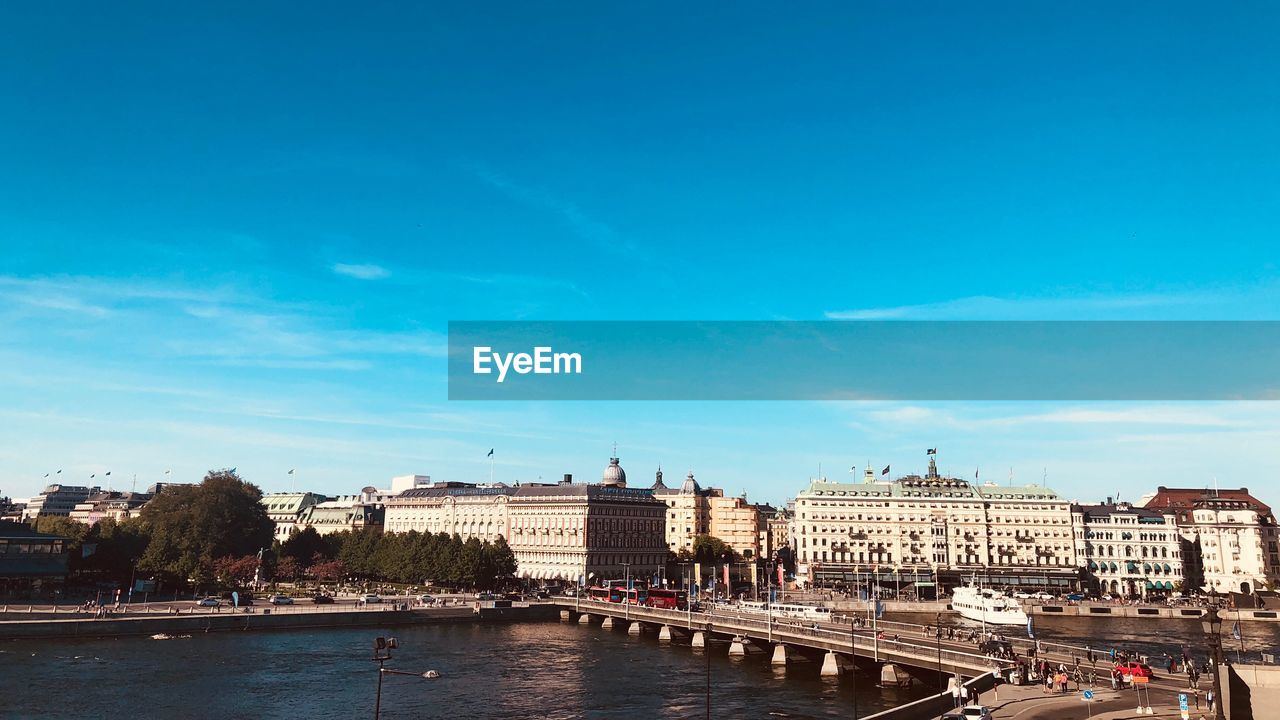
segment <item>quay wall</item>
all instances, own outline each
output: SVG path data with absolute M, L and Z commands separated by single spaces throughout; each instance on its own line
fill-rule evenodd
M 0 641 L 27 638 L 86 638 L 188 634 L 235 631 L 371 627 L 386 627 L 437 623 L 538 621 L 558 619 L 558 609 L 549 605 L 535 605 L 524 607 L 482 607 L 477 610 L 471 606 L 443 609 L 423 609 L 373 611 L 367 610 L 342 610 L 293 614 L 281 613 L 227 613 L 149 616 L 93 619 L 87 618 L 52 620 L 20 620 L 0 622 Z

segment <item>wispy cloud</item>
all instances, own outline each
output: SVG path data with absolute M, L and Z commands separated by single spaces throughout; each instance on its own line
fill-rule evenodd
M 577 204 L 544 189 L 528 187 L 486 167 L 473 167 L 472 172 L 482 181 L 511 198 L 530 207 L 550 212 L 555 215 L 577 236 L 592 243 L 603 250 L 615 253 L 627 254 L 636 252 L 636 246 L 621 235 L 610 225 L 590 215 Z
M 878 425 L 944 427 L 952 430 L 985 431 L 1026 426 L 1090 426 L 1119 425 L 1127 427 L 1157 426 L 1211 428 L 1242 428 L 1251 426 L 1255 418 L 1250 414 L 1241 412 L 1240 406 L 1202 403 L 1098 407 L 1094 406 L 1059 408 L 1040 412 L 1003 414 L 981 407 L 929 407 L 909 405 L 871 409 L 861 413 Z
M 389 270 L 381 266 L 374 264 L 357 264 L 335 263 L 331 266 L 331 270 L 336 274 L 350 277 L 362 280 L 374 280 L 385 279 L 391 275 Z
M 846 320 L 1043 320 L 1192 319 L 1203 320 L 1276 319 L 1276 313 L 1265 309 L 1280 306 L 1280 282 L 1266 281 L 1244 285 L 1168 288 L 1145 292 L 1102 291 L 1065 288 L 1033 296 L 1010 296 L 974 295 L 928 303 L 867 307 L 825 312 L 827 319 Z

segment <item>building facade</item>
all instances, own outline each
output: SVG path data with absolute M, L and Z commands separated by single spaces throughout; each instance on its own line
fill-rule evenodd
M 369 529 L 382 530 L 385 510 L 379 506 L 363 502 L 361 495 L 344 496 L 309 505 L 298 514 L 294 527 L 299 531 L 312 528 L 321 536 L 341 532 Z
M 659 468 L 652 492 L 653 496 L 667 505 L 665 524 L 665 538 L 667 546 L 671 552 L 679 552 L 683 549 L 692 552 L 694 539 L 699 535 L 710 534 L 710 518 L 708 500 L 708 493 L 703 490 L 690 471 L 679 488 L 668 488 L 663 482 L 662 472 Z
M 1217 490 L 1185 488 L 1169 488 L 1161 486 L 1145 503 L 1146 509 L 1172 515 L 1183 539 L 1198 551 L 1198 561 L 1187 572 L 1188 584 L 1206 591 L 1221 593 L 1250 593 L 1275 587 L 1280 573 L 1280 549 L 1278 542 L 1276 520 L 1269 506 L 1252 496 L 1247 488 Z
M 85 525 L 93 525 L 104 519 L 119 521 L 132 517 L 151 499 L 151 495 L 144 493 L 111 491 L 93 494 L 83 502 L 77 504 L 70 514 L 70 518 Z
M 792 540 L 796 552 L 798 580 L 812 584 L 829 585 L 920 583 L 922 587 L 940 583 L 952 586 L 971 579 L 998 586 L 1040 587 L 1060 591 L 1073 587 L 1077 581 L 1075 547 L 1069 503 L 1050 489 L 1033 485 L 1018 486 L 976 485 L 960 479 L 939 476 L 932 456 L 926 476 L 910 475 L 890 481 L 879 481 L 869 466 L 861 483 L 839 483 L 818 479 L 796 497 Z
M 1108 499 L 1100 505 L 1072 505 L 1073 527 L 1078 563 L 1083 569 L 1087 588 L 1099 594 L 1109 594 L 1120 597 L 1139 597 L 1164 596 L 1183 591 L 1185 582 L 1183 556 L 1185 542 L 1178 530 L 1173 513 L 1163 513 Z
M 464 483 L 443 483 L 428 487 L 418 487 L 406 490 L 385 502 L 385 532 L 406 532 L 458 534 L 464 540 L 474 537 L 491 542 L 507 535 L 508 501 L 516 492 L 515 488 L 504 486 L 483 487 Z
M 39 495 L 31 497 L 23 511 L 22 520 L 29 523 L 33 522 L 40 517 L 69 517 L 77 505 L 85 501 L 91 496 L 100 492 L 100 487 L 71 486 L 58 484 L 48 485 Z
M 710 534 L 718 538 L 749 562 L 756 560 L 761 556 L 760 547 L 759 516 L 756 507 L 748 502 L 745 497 L 726 497 L 721 494 L 707 497 Z
M 287 541 L 297 526 L 299 515 L 308 508 L 318 503 L 326 501 L 328 497 L 315 493 L 307 492 L 297 493 L 272 493 L 263 496 L 260 502 L 265 508 L 269 517 L 275 525 L 275 539 L 280 542 Z
M 667 553 L 665 518 L 668 506 L 654 496 L 651 488 L 628 488 L 624 471 L 616 457 L 611 459 L 599 484 L 574 483 L 568 474 L 559 484 L 533 484 L 520 486 L 507 502 L 510 534 L 507 539 L 518 563 L 518 576 L 533 580 L 595 583 L 628 577 L 648 579 L 664 568 Z

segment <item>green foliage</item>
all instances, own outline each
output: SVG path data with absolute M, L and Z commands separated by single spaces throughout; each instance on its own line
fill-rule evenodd
M 707 564 L 714 564 L 742 562 L 741 556 L 719 538 L 708 534 L 700 534 L 695 537 L 693 544 L 693 556 L 698 563 Z
M 169 486 L 144 507 L 139 520 L 150 540 L 139 562 L 139 569 L 162 574 L 180 583 L 189 580 L 199 585 L 215 579 L 215 561 L 223 558 L 251 556 L 272 545 L 274 526 L 260 502 L 261 492 L 257 487 L 244 482 L 231 471 L 210 471 L 198 486 Z
M 320 555 L 323 559 L 332 559 L 333 551 L 330 545 L 310 526 L 300 532 L 294 532 L 281 546 L 279 550 L 279 556 L 291 558 L 302 567 L 307 567 L 315 561 L 316 556 Z
M 492 589 L 517 572 L 514 554 L 503 538 L 491 543 L 474 538 L 464 542 L 459 535 L 407 533 L 383 534 L 371 529 L 333 534 L 325 538 L 336 550 L 337 561 L 348 575 L 368 579 L 413 584 L 428 582 L 481 589 Z M 311 574 L 319 576 L 321 564 L 328 575 L 334 570 L 325 563 L 318 563 L 311 566 Z

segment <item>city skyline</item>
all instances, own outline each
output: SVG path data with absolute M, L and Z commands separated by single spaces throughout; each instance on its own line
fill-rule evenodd
M 1280 112 L 1272 71 L 1280 58 L 1268 32 L 1276 7 L 1089 8 L 1005 7 L 998 20 L 957 7 L 910 14 L 885 6 L 674 12 L 659 23 L 629 8 L 510 8 L 504 13 L 371 10 L 357 19 L 255 7 L 256 23 L 190 10 L 191 36 L 172 32 L 167 19 L 74 4 L 13 10 L 0 78 L 17 111 L 0 120 L 8 171 L 0 181 L 0 420 L 0 490 L 19 498 L 38 492 L 45 472 L 200 476 L 211 467 L 234 466 L 265 488 L 286 487 L 287 477 L 331 495 L 409 471 L 471 482 L 488 479 L 487 450 L 496 447 L 495 480 L 593 474 L 613 442 L 636 473 L 661 465 L 773 503 L 822 467 L 920 463 L 917 447 L 943 447 L 944 468 L 959 477 L 1029 478 L 1097 499 L 1115 485 L 1252 486 L 1280 471 L 1278 403 L 458 403 L 445 400 L 445 331 L 448 320 L 1280 319 L 1275 228 L 1280 152 L 1270 120 Z

